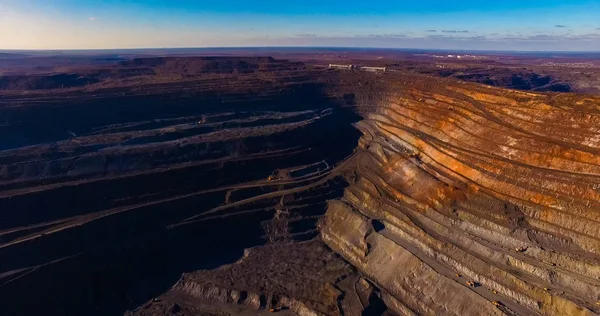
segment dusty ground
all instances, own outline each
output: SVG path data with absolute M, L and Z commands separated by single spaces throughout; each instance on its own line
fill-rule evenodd
M 156 301 L 148 302 L 135 311 L 124 315 L 155 316 L 173 315 L 184 316 L 236 316 L 234 315 L 247 316 L 280 315 L 296 315 L 288 310 L 279 310 L 275 314 L 265 309 L 261 309 L 257 310 L 242 304 L 233 304 L 219 303 L 214 301 L 197 299 L 191 296 L 169 292 L 157 298 Z
M 209 310 L 213 302 L 222 307 L 223 303 L 211 298 L 208 292 L 191 292 L 185 285 L 192 283 L 196 286 L 257 294 L 264 301 L 259 309 L 251 308 L 244 303 L 230 303 L 225 311 L 235 316 L 239 309 L 248 315 L 263 315 L 271 308 L 275 308 L 278 315 L 291 313 L 283 298 L 292 298 L 301 302 L 309 309 L 327 315 L 351 315 L 369 305 L 368 293 L 359 292 L 355 287 L 360 277 L 351 266 L 317 240 L 305 242 L 267 245 L 248 249 L 243 257 L 235 263 L 215 269 L 186 273 L 174 288 L 158 298 L 157 302 L 150 301 L 131 315 L 161 315 L 162 311 L 175 304 L 182 306 L 190 306 L 190 301 L 197 302 L 203 306 L 200 310 Z M 362 298 L 364 302 L 359 299 L 359 295 L 368 295 Z M 195 302 L 192 306 L 198 306 Z

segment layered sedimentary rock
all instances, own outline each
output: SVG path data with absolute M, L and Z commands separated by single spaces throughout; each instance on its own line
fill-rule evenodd
M 235 315 L 238 309 L 251 314 L 273 309 L 304 315 L 378 315 L 389 311 L 402 315 L 589 315 L 600 312 L 600 114 L 600 98 L 570 94 L 536 94 L 399 72 L 379 74 L 310 69 L 301 64 L 264 58 L 154 58 L 130 61 L 86 73 L 100 82 L 55 90 L 1 91 L 0 98 L 0 304 L 9 315 L 119 315 L 129 310 L 131 315 L 198 314 L 216 310 L 215 315 Z
M 402 315 L 591 315 L 600 311 L 600 240 L 600 98 L 561 94 L 536 94 L 420 77 L 398 77 L 355 93 L 355 104 L 366 119 L 357 125 L 363 133 L 357 153 L 352 159 L 355 174 L 342 199 L 330 202 L 321 233 L 323 240 L 361 271 L 382 290 L 384 299 L 389 308 Z

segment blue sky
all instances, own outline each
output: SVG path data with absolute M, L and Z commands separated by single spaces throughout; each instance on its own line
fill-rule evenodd
M 172 47 L 279 46 L 322 46 L 415 48 L 519 50 L 600 50 L 600 0 L 482 0 L 476 1 L 404 0 L 245 0 L 178 0 L 0 0 L 0 49 L 70 49 Z

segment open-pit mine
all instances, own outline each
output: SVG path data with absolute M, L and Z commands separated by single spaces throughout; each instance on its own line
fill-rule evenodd
M 357 69 L 336 69 L 265 57 L 152 57 L 88 66 L 52 74 L 15 74 L 0 76 L 0 315 L 343 315 L 594 315 L 600 313 L 600 97 L 574 93 L 521 91 L 400 70 L 370 72 Z

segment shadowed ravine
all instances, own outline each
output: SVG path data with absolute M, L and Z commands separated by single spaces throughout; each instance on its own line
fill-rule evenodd
M 294 82 L 297 78 L 289 77 L 286 84 L 261 84 L 240 80 L 207 97 L 205 83 L 198 83 L 196 95 L 178 96 L 181 86 L 164 85 L 163 91 L 128 92 L 126 96 L 108 91 L 81 94 L 72 99 L 68 94 L 26 101 L 16 96 L 3 104 L 2 116 L 18 124 L 3 127 L 3 139 L 18 135 L 3 145 L 9 148 L 0 153 L 2 164 L 0 203 L 0 241 L 1 299 L 9 315 L 51 314 L 56 315 L 102 315 L 121 314 L 164 292 L 177 281 L 183 272 L 214 268 L 241 258 L 244 249 L 264 244 L 270 240 L 293 241 L 309 240 L 317 236 L 316 223 L 325 210 L 324 202 L 341 196 L 344 184 L 332 170 L 354 151 L 359 134 L 351 124 L 359 118 L 345 107 L 344 101 L 324 95 L 322 83 Z M 281 224 L 286 228 L 279 233 L 265 231 L 264 225 L 274 220 L 275 208 L 286 195 L 286 207 L 295 207 Z M 259 93 L 236 95 L 235 90 L 249 85 Z M 277 181 L 267 181 L 270 175 L 277 175 Z M 253 202 L 246 202 L 256 196 L 266 196 Z

